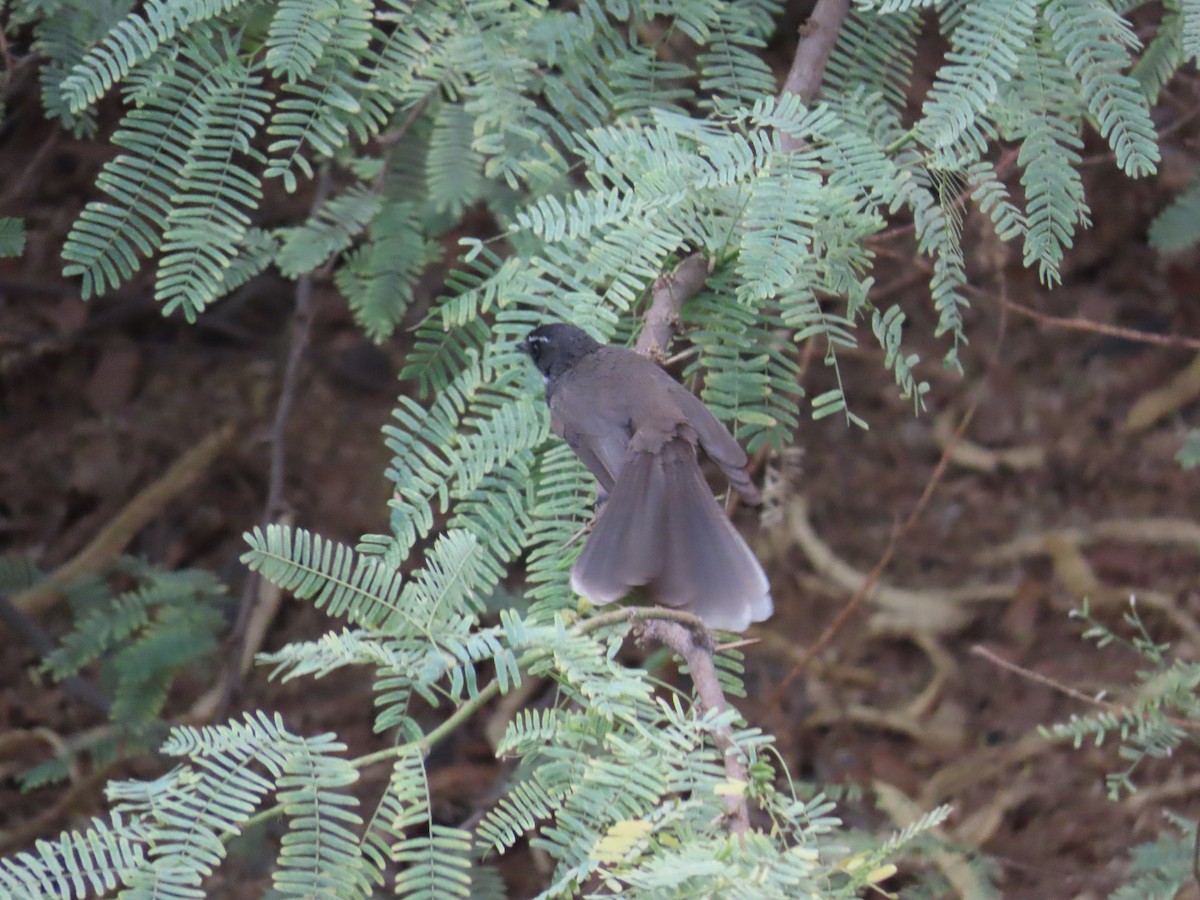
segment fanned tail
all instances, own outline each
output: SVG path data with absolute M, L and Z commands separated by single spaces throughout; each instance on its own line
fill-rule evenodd
M 700 470 L 693 447 L 680 437 L 665 444 L 659 453 L 634 452 L 626 462 L 572 571 L 572 588 L 598 605 L 617 600 L 634 587 L 647 586 L 655 603 L 696 613 L 712 628 L 741 632 L 751 623 L 767 619 L 773 610 L 767 579 L 758 562 L 712 494 Z

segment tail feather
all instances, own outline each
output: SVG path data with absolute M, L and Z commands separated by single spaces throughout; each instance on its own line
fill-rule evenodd
M 647 585 L 656 604 L 693 611 L 711 627 L 742 632 L 750 623 L 766 619 L 773 610 L 767 580 L 759 564 L 710 491 L 698 466 L 694 448 L 681 438 L 667 443 L 659 453 L 634 453 L 625 464 L 572 571 L 572 584 L 576 591 L 600 605 L 618 599 L 634 587 Z
M 766 620 L 773 611 L 769 585 L 760 565 L 711 492 L 694 458 L 671 458 L 666 454 L 675 447 L 669 446 L 664 452 L 663 465 L 667 482 L 667 494 L 673 501 L 666 510 L 664 528 L 668 538 L 660 573 L 653 583 L 654 600 L 662 605 L 688 608 L 712 627 L 742 632 L 753 622 Z
M 663 530 L 662 511 L 666 504 L 661 468 L 653 465 L 649 454 L 644 454 L 627 463 L 605 501 L 585 545 L 572 570 L 572 588 L 599 606 L 620 599 L 633 587 L 649 584 L 658 572 L 659 544 Z

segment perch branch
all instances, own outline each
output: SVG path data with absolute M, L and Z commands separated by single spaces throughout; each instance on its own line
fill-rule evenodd
M 714 650 L 711 633 L 704 626 L 689 628 L 678 622 L 657 618 L 649 618 L 642 623 L 640 632 L 643 637 L 659 641 L 667 645 L 686 663 L 703 709 L 722 713 L 729 708 L 720 686 L 713 659 Z M 728 725 L 721 725 L 712 729 L 713 742 L 722 754 L 727 780 L 737 789 L 723 796 L 727 824 L 732 834 L 743 835 L 749 831 L 749 817 L 745 791 L 749 778 L 747 766 Z
M 673 272 L 664 274 L 657 278 L 652 289 L 651 303 L 644 317 L 644 326 L 635 347 L 637 353 L 655 360 L 664 358 L 676 327 L 682 304 L 702 288 L 709 274 L 709 261 L 703 253 L 693 253 L 682 260 Z
M 829 56 L 841 27 L 849 11 L 849 0 L 819 0 L 809 18 L 802 27 L 800 39 L 781 93 L 797 95 L 806 105 L 811 104 L 819 90 Z M 806 145 L 803 138 L 785 133 L 780 135 L 780 147 L 786 151 L 794 151 Z
M 588 623 L 593 627 L 602 627 L 596 621 L 615 622 L 625 615 L 632 621 L 640 621 L 641 636 L 660 641 L 670 647 L 687 664 L 703 709 L 722 712 L 729 707 L 720 686 L 713 661 L 714 646 L 711 633 L 700 619 L 687 613 L 659 608 L 633 608 L 595 617 Z M 666 354 L 684 301 L 701 289 L 709 273 L 709 262 L 703 253 L 693 253 L 682 260 L 672 273 L 662 275 L 655 282 L 643 329 L 636 346 L 638 354 L 654 359 L 662 359 Z M 728 725 L 720 724 L 712 729 L 713 742 L 722 753 L 726 774 L 730 783 L 744 788 L 724 795 L 726 821 L 731 833 L 742 835 L 749 831 L 749 816 L 744 787 L 748 782 L 748 771 Z

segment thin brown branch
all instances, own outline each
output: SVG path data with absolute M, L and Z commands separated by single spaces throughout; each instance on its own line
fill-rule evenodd
M 285 511 L 284 494 L 286 455 L 286 430 L 294 402 L 303 360 L 308 346 L 313 315 L 313 295 L 314 279 L 312 273 L 305 273 L 297 281 L 288 352 L 271 432 L 267 496 L 261 522 L 264 527 L 278 521 Z M 223 674 L 222 707 L 241 680 L 241 661 L 247 653 L 246 643 L 248 631 L 260 593 L 260 576 L 250 572 L 245 583 L 237 620 L 228 643 L 232 650 L 227 656 L 228 663 Z M 325 202 L 332 188 L 331 166 L 327 165 L 321 169 L 310 206 L 310 216 L 316 215 Z
M 819 0 L 809 18 L 802 27 L 800 39 L 789 71 L 784 83 L 781 93 L 796 95 L 807 105 L 812 103 L 818 93 L 829 57 L 841 27 L 849 11 L 849 0 Z M 786 151 L 794 151 L 806 145 L 803 138 L 785 133 L 780 135 L 780 146 Z
M 1200 351 L 1200 339 L 1183 335 L 1165 335 L 1142 331 L 1111 325 L 1077 317 L 1073 318 L 1053 316 L 1034 310 L 1003 297 L 998 297 L 982 289 L 967 284 L 964 288 L 967 292 L 985 299 L 997 302 L 1005 309 L 1048 326 L 1104 335 L 1134 342 L 1167 347 L 1181 347 Z
M 874 590 L 893 557 L 902 529 L 894 527 L 890 534 L 888 543 L 883 554 L 859 587 L 834 618 L 824 629 L 816 641 L 806 649 L 772 693 L 767 701 L 767 708 L 775 708 L 782 701 L 785 691 L 798 676 L 807 670 L 816 656 L 829 645 L 837 634 L 859 607 L 864 599 Z
M 985 659 L 1001 668 L 1027 680 L 1040 684 L 1068 697 L 1115 715 L 1125 714 L 1128 710 L 1120 705 L 1082 692 L 1050 677 L 1021 666 L 1001 657 L 988 648 L 981 645 L 974 645 L 971 649 L 972 653 Z M 1164 720 L 1185 731 L 1194 732 L 1200 730 L 1200 722 L 1177 717 L 1163 715 Z
M 269 524 L 283 513 L 283 492 L 286 457 L 286 428 L 294 402 L 302 363 L 309 341 L 313 311 L 313 275 L 306 272 L 297 282 L 289 347 L 281 389 L 271 434 L 270 466 L 267 496 L 262 524 Z M 316 215 L 327 199 L 332 186 L 331 170 L 327 166 L 321 171 L 310 209 L 310 217 Z
M 679 319 L 679 313 L 683 303 L 702 288 L 710 272 L 708 258 L 702 253 L 693 253 L 682 260 L 671 273 L 665 273 L 657 278 L 652 290 L 650 305 L 644 317 L 644 326 L 635 348 L 639 354 L 654 359 L 662 359 L 666 354 Z
M 728 705 L 720 686 L 713 659 L 714 648 L 711 633 L 661 618 L 649 618 L 640 625 L 640 632 L 643 637 L 659 641 L 671 648 L 687 665 L 702 708 L 719 713 L 726 712 Z M 711 735 L 714 743 L 723 756 L 725 772 L 732 789 L 723 795 L 726 819 L 730 833 L 744 836 L 749 830 L 749 815 L 745 792 L 749 779 L 747 766 L 728 726 L 723 725 L 712 729 Z
M 707 633 L 707 627 L 697 615 L 680 610 L 655 606 L 623 607 L 589 617 L 577 627 L 580 633 L 589 633 L 626 621 L 634 624 L 651 620 L 661 620 L 675 622 L 700 633 Z

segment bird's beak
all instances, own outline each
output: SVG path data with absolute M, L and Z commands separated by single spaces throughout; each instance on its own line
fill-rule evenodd
M 516 345 L 518 350 L 524 353 L 528 354 L 530 351 L 530 346 L 527 340 L 523 340 Z

